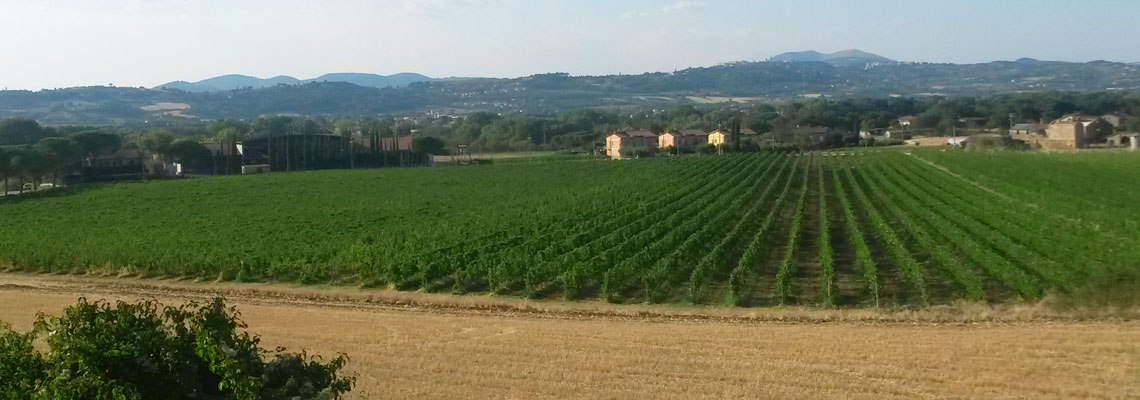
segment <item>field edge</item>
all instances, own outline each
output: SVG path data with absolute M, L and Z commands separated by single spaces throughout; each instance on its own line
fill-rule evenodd
M 336 286 L 309 286 L 293 284 L 215 282 L 152 278 L 86 275 L 60 275 L 0 270 L 0 291 L 19 291 L 65 293 L 92 298 L 171 298 L 189 301 L 199 301 L 219 296 L 252 304 L 300 305 L 347 309 L 363 309 L 454 314 L 567 319 L 635 320 L 651 322 L 694 321 L 769 324 L 916 324 L 949 325 L 1091 322 L 1130 323 L 1140 322 L 1140 309 L 1120 310 L 1061 310 L 1053 306 L 1052 296 L 1032 304 L 985 304 L 960 301 L 951 304 L 922 307 L 827 309 L 799 306 L 787 307 L 739 308 L 650 304 L 613 304 L 600 300 L 583 301 L 531 300 L 517 297 L 456 295 Z

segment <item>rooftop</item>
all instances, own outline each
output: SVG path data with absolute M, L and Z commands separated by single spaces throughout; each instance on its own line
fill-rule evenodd
M 628 137 L 648 137 L 655 138 L 658 136 L 651 131 L 645 130 L 636 130 L 634 131 L 618 131 L 613 133 L 613 135 L 623 136 Z
M 1011 126 L 1011 130 L 1016 131 L 1032 131 L 1041 130 L 1045 128 L 1044 126 L 1038 124 L 1028 123 L 1024 123 L 1022 124 L 1017 124 L 1012 127 Z

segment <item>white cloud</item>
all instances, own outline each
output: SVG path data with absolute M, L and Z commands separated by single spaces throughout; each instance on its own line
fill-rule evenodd
M 694 8 L 698 8 L 707 6 L 707 3 L 700 1 L 691 1 L 683 0 L 663 7 L 661 10 L 662 13 L 668 13 L 677 12 L 685 10 Z

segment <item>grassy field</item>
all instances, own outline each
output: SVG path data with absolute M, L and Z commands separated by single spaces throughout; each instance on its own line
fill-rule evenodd
M 1140 159 L 1132 154 L 1061 155 L 875 150 L 690 157 L 619 162 L 579 160 L 509 163 L 467 167 L 309 172 L 96 186 L 0 201 L 0 260 L 16 269 L 45 272 L 122 274 L 231 280 L 345 284 L 452 293 L 489 293 L 537 298 L 602 299 L 618 303 L 647 302 L 763 306 L 795 304 L 849 307 L 944 304 L 962 299 L 987 302 L 1033 302 L 1050 293 L 1076 290 L 1106 270 L 1135 269 L 1140 249 L 1125 238 L 1138 238 L 1136 192 Z
M 664 306 L 621 306 L 569 303 L 570 312 L 525 313 L 506 307 L 479 307 L 493 298 L 447 297 L 455 302 L 468 301 L 473 305 L 435 308 L 385 304 L 371 300 L 373 293 L 352 289 L 328 290 L 245 284 L 197 284 L 162 281 L 0 273 L 0 318 L 21 330 L 29 330 L 36 311 L 55 314 L 81 296 L 107 300 L 153 298 L 170 304 L 220 293 L 238 307 L 251 332 L 262 334 L 264 347 L 282 346 L 330 357 L 342 352 L 351 356 L 347 371 L 359 378 L 350 398 L 679 398 L 835 398 L 839 399 L 992 398 L 1138 398 L 1140 387 L 1135 378 L 1140 371 L 1140 327 L 1134 322 L 998 322 L 985 319 L 950 323 L 912 321 L 884 322 L 859 318 L 842 323 L 842 314 L 870 314 L 867 310 L 812 310 L 836 318 L 829 323 L 750 322 L 746 319 L 698 319 L 645 316 Z M 784 311 L 718 308 L 708 312 L 743 316 Z M 538 306 L 556 308 L 558 302 L 543 302 Z

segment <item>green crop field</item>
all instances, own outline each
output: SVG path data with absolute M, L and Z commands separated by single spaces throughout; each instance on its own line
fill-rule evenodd
M 90 186 L 64 192 L 0 200 L 0 263 L 17 270 L 60 273 L 102 273 L 249 281 L 324 283 L 443 292 L 635 302 L 758 305 L 796 304 L 846 307 L 943 304 L 961 299 L 989 302 L 1035 301 L 1049 294 L 1074 290 L 1104 271 L 1137 268 L 1140 232 L 1140 156 L 1133 154 L 1082 154 L 1060 155 L 924 151 L 862 150 L 663 158 L 619 162 L 563 159 L 462 167 L 308 172 Z

